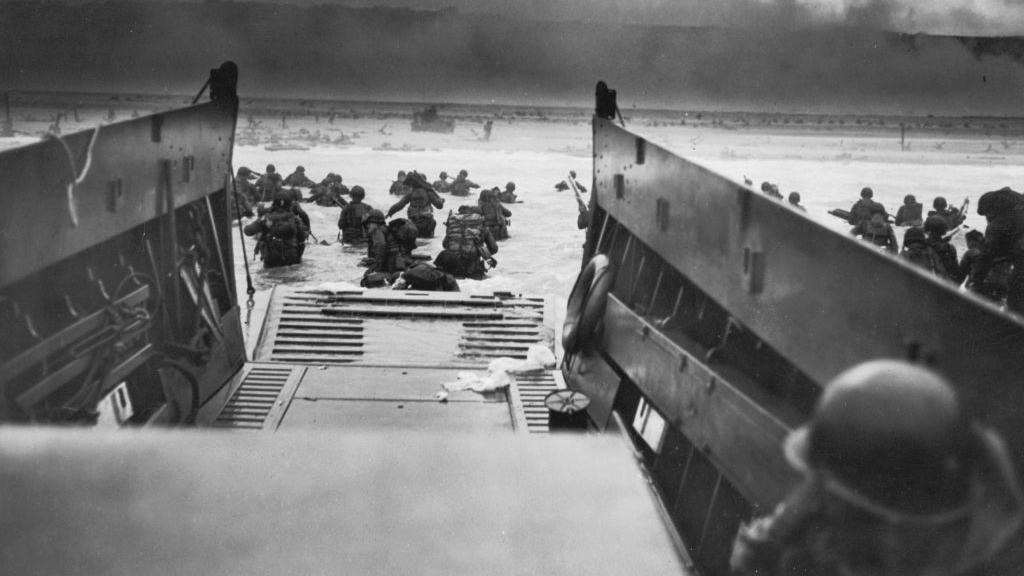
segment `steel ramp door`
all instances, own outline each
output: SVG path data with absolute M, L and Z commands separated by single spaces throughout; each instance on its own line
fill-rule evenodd
M 551 347 L 554 333 L 550 300 L 504 294 L 480 295 L 372 290 L 345 292 L 277 289 L 270 300 L 254 363 L 250 363 L 223 394 L 221 411 L 205 420 L 216 427 L 273 431 L 280 429 L 394 429 L 423 432 L 459 432 L 485 434 L 518 431 L 548 433 L 544 395 L 564 385 L 560 372 L 550 370 L 516 373 L 509 388 L 482 395 L 471 391 L 451 391 L 443 401 L 438 398 L 443 383 L 456 381 L 461 372 L 484 377 L 489 363 L 498 357 L 525 358 L 529 346 L 541 343 Z

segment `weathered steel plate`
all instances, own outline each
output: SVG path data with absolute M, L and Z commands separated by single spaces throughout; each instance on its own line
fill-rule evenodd
M 70 152 L 70 158 L 61 142 L 51 139 L 0 153 L 0 197 L 19 195 L 32 190 L 32 201 L 6 202 L 0 218 L 0 287 L 4 287 L 57 262 L 166 213 L 168 193 L 175 207 L 194 201 L 225 187 L 231 161 L 236 111 L 212 102 L 60 137 Z M 82 179 L 70 195 L 66 185 L 76 178 Z
M 1024 370 L 1024 322 L 976 297 L 959 293 L 954 286 L 850 237 L 835 233 L 799 212 L 650 143 L 606 120 L 594 119 L 595 195 L 597 204 L 711 297 L 739 322 L 819 384 L 860 361 L 881 357 L 900 358 L 915 350 L 956 384 L 970 412 L 1000 428 L 1017 454 L 1024 454 L 1024 426 L 1020 425 L 1020 410 L 1024 403 L 1024 387 L 1019 382 Z M 644 150 L 642 163 L 636 151 Z

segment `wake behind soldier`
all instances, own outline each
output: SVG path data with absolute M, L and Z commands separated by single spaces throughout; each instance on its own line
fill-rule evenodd
M 278 191 L 269 210 L 258 219 L 244 227 L 245 234 L 252 236 L 258 235 L 257 251 L 261 255 L 265 268 L 290 265 L 300 263 L 307 236 L 307 228 L 293 210 L 291 196 L 282 191 Z
M 402 208 L 408 205 L 407 215 L 409 220 L 415 225 L 421 238 L 433 238 L 436 224 L 433 214 L 433 207 L 440 209 L 444 207 L 444 201 L 426 181 L 425 177 L 420 173 L 413 171 L 407 175 L 406 179 L 403 183 L 409 191 L 405 196 L 388 210 L 387 217 L 391 216 Z
M 740 528 L 732 550 L 731 573 L 744 576 L 823 575 L 866 576 L 1004 576 L 1019 574 L 1024 561 L 1024 498 L 1005 445 L 995 432 L 967 419 L 953 387 L 940 376 L 926 368 L 896 360 L 873 360 L 849 368 L 826 385 L 808 424 L 792 432 L 785 441 L 784 454 L 793 469 L 802 475 L 802 481 L 771 514 Z

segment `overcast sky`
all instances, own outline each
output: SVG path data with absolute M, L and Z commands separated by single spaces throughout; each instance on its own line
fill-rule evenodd
M 357 6 L 400 6 L 421 9 L 437 9 L 453 7 L 461 11 L 501 14 L 517 18 L 549 20 L 585 20 L 682 25 L 721 25 L 735 27 L 779 26 L 798 27 L 828 24 L 848 24 L 896 31 L 964 35 L 1024 35 L 1024 0 L 519 0 L 260 0 L 271 2 L 310 4 L 335 3 Z

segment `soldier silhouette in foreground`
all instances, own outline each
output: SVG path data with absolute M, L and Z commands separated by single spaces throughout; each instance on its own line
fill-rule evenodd
M 946 576 L 1008 576 L 1024 569 L 1024 501 L 1014 469 L 999 435 L 965 418 L 954 389 L 939 375 L 919 366 L 892 359 L 865 362 L 838 375 L 828 384 L 808 424 L 790 434 L 785 443 L 785 457 L 804 478 L 800 485 L 769 515 L 740 528 L 730 561 L 734 575 Z

